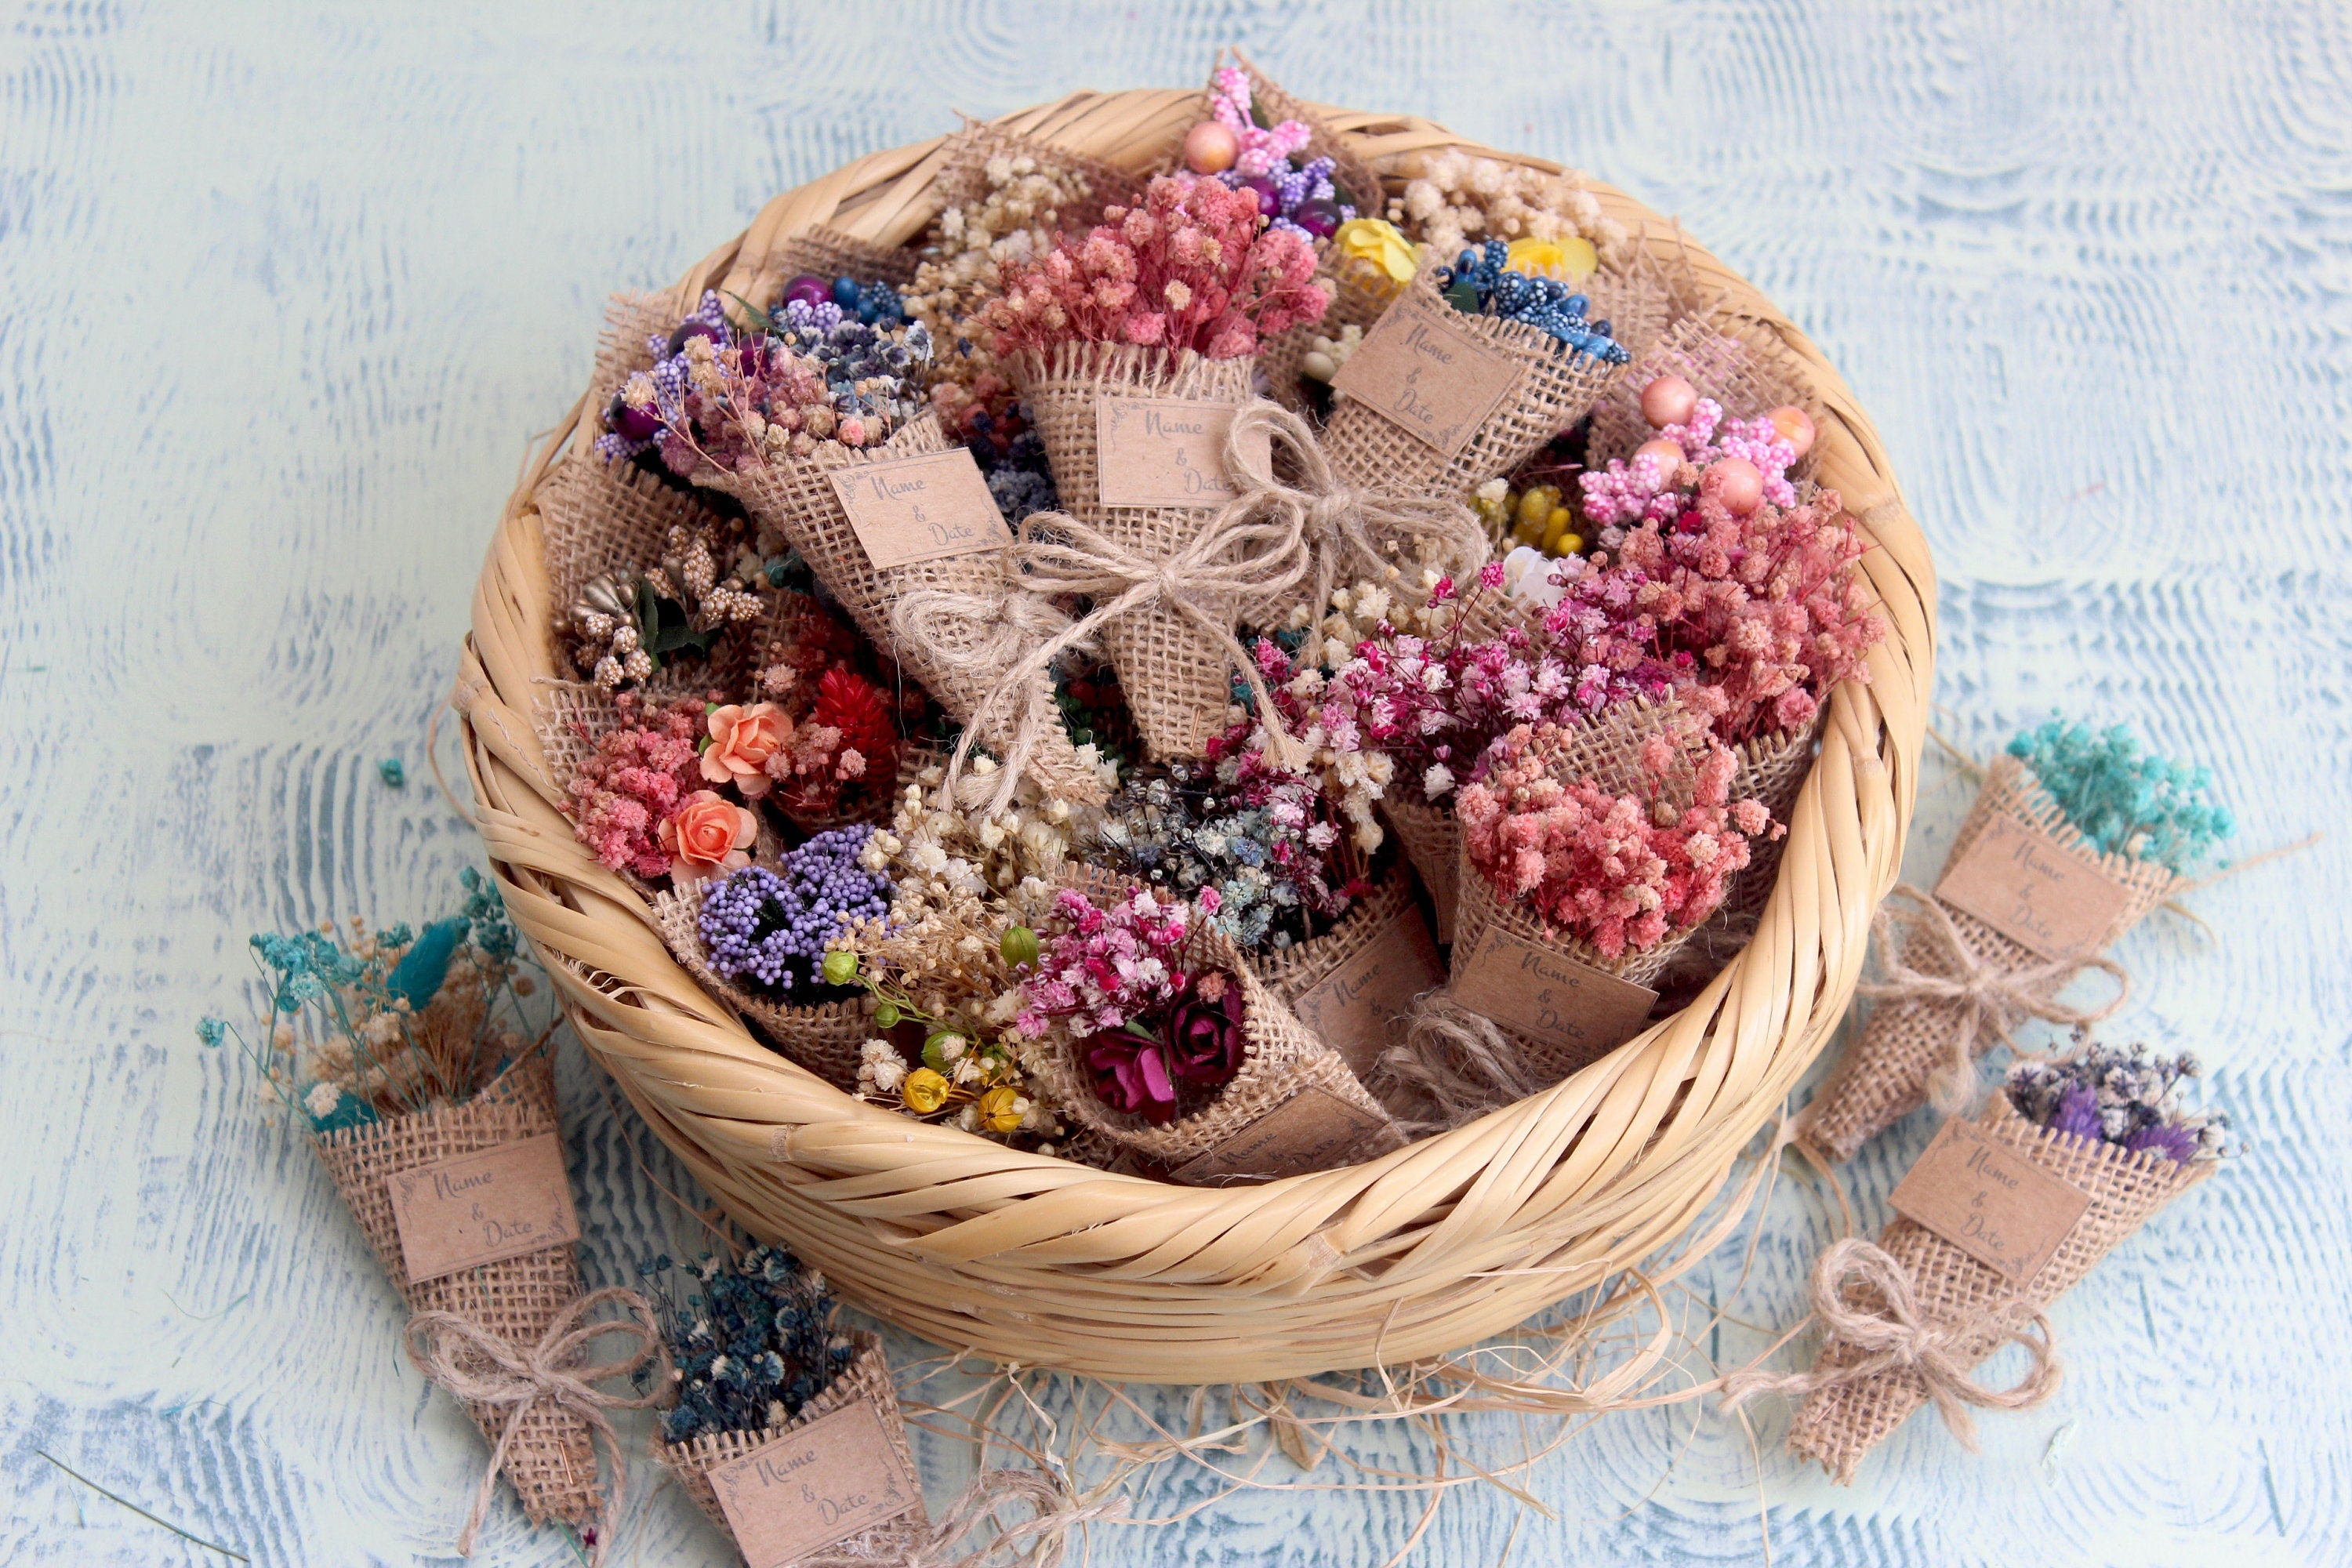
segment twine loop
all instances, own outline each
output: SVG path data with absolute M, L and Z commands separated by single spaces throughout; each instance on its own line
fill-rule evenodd
M 1966 1321 L 1936 1321 L 1921 1307 L 1909 1271 L 1885 1250 L 1857 1237 L 1834 1243 L 1818 1260 L 1810 1279 L 1811 1318 L 1824 1330 L 1824 1351 L 1842 1346 L 1852 1358 L 1806 1373 L 1779 1373 L 1750 1368 L 1724 1378 L 1722 1408 L 1728 1412 L 1759 1393 L 1800 1398 L 1891 1373 L 1916 1377 L 1954 1436 L 1970 1452 L 1977 1448 L 1975 1424 L 1969 1407 L 2015 1411 L 2041 1404 L 2056 1393 L 2063 1370 L 2055 1358 L 2049 1319 L 2037 1310 L 2005 1331 L 2005 1341 L 2023 1346 L 2032 1364 L 2026 1375 L 2009 1390 L 1993 1390 L 1972 1379 L 1962 1350 L 1974 1327 Z
M 417 1313 L 406 1326 L 405 1340 L 409 1358 L 427 1378 L 469 1404 L 506 1410 L 506 1418 L 458 1541 L 457 1552 L 468 1557 L 512 1445 L 527 1415 L 544 1406 L 577 1416 L 604 1447 L 612 1475 L 598 1517 L 590 1563 L 599 1564 L 625 1503 L 625 1464 L 605 1410 L 650 1408 L 667 1396 L 667 1377 L 659 1378 L 652 1394 L 633 1398 L 607 1394 L 592 1386 L 597 1382 L 631 1374 L 653 1360 L 666 1372 L 669 1359 L 650 1303 L 635 1291 L 614 1286 L 582 1296 L 559 1313 L 535 1345 L 517 1345 L 460 1314 L 439 1310 Z M 621 1359 L 596 1363 L 584 1360 L 588 1344 L 605 1334 L 622 1334 L 637 1341 L 635 1351 Z M 619 1303 L 631 1317 L 591 1322 L 589 1311 L 606 1303 Z
M 1456 572 L 1473 571 L 1488 558 L 1486 534 L 1475 515 L 1459 500 L 1349 486 L 1340 479 L 1305 421 L 1280 405 L 1261 400 L 1244 408 L 1232 421 L 1223 458 L 1228 474 L 1264 506 L 1297 516 L 1315 580 L 1310 609 L 1319 622 L 1343 570 L 1377 577 L 1391 564 L 1384 546 L 1435 542 L 1446 546 L 1449 562 Z M 1263 431 L 1268 437 L 1268 458 L 1277 444 L 1290 452 L 1297 482 L 1286 485 L 1254 458 L 1249 438 Z
M 1928 1079 L 1928 1097 L 1938 1109 L 1952 1114 L 1967 1110 L 1977 1090 L 1975 1058 L 1992 1044 L 1977 1044 L 1984 1034 L 2016 1047 L 2011 1031 L 2030 1017 L 2068 1028 L 2101 1021 L 2116 1013 L 2129 996 L 2129 977 L 2121 965 L 2103 956 L 2054 960 L 2011 970 L 1979 957 L 1966 942 L 1950 911 L 1940 900 L 1911 885 L 1899 883 L 1874 916 L 1873 936 L 1886 978 L 1857 986 L 1858 994 L 1879 1001 L 1959 1004 L 1960 1016 L 1946 1043 L 1948 1054 Z M 2117 981 L 2117 994 L 2102 1006 L 2083 1010 L 2056 1002 L 2053 995 L 2085 969 L 2104 972 Z M 1949 971 L 1947 974 L 1925 972 L 1906 961 L 1916 942 Z M 1914 907 L 1899 912 L 1891 906 L 1898 894 Z

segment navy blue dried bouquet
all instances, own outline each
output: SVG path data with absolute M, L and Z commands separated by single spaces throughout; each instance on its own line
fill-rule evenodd
M 676 1267 L 667 1256 L 638 1266 L 648 1296 L 655 1300 L 675 1369 L 677 1403 L 662 1416 L 663 1436 L 671 1444 L 724 1432 L 781 1429 L 846 1368 L 856 1353 L 851 1338 L 830 1329 L 833 1302 L 820 1273 L 803 1269 L 792 1253 L 780 1247 L 758 1246 L 736 1262 L 711 1257 L 686 1270 L 698 1286 L 680 1300 L 671 1294 L 667 1278 Z

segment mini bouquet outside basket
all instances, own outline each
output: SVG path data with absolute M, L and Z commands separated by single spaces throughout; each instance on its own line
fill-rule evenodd
M 595 410 L 585 398 L 509 500 L 489 547 L 457 691 L 480 828 L 514 920 L 544 961 L 589 1051 L 736 1222 L 789 1245 L 857 1305 L 941 1345 L 1115 1379 L 1201 1383 L 1280 1379 L 1433 1357 L 1496 1333 L 1637 1262 L 1691 1226 L 1840 1021 L 1862 970 L 1873 912 L 1896 876 L 1912 807 L 1932 675 L 1935 587 L 1929 557 L 1865 414 L 1811 343 L 1756 290 L 1629 197 L 1595 186 L 1603 212 L 1636 234 L 1637 263 L 1678 269 L 1704 297 L 1712 328 L 1785 363 L 1817 412 L 1812 476 L 1841 497 L 1872 547 L 1859 566 L 1887 633 L 1868 656 L 1869 683 L 1847 680 L 1824 696 L 1819 756 L 1788 815 L 1786 847 L 1752 942 L 1685 1005 L 1542 1093 L 1359 1163 L 1246 1186 L 1181 1186 L 1036 1154 L 865 1104 L 763 1045 L 670 953 L 644 882 L 604 866 L 577 838 L 531 715 L 561 669 L 541 495 L 566 467 L 584 461 Z M 937 141 L 872 154 L 771 202 L 746 233 L 704 259 L 667 298 L 675 319 L 706 297 L 772 300 L 791 274 L 790 243 L 814 230 L 885 248 L 908 244 L 937 212 L 950 148 Z M 1200 109 L 1198 91 L 1079 93 L 999 121 L 997 129 L 1131 174 L 1164 165 Z M 1363 169 L 1450 148 L 1550 171 L 1537 160 L 1483 151 L 1420 118 L 1308 108 Z

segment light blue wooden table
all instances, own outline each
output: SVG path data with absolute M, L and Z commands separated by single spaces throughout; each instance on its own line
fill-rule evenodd
M 194 1042 L 200 1013 L 243 1014 L 249 931 L 437 911 L 477 845 L 429 785 L 425 722 L 447 687 L 482 548 L 524 446 L 583 385 L 603 296 L 671 279 L 779 191 L 854 156 L 1084 86 L 1192 83 L 1230 40 L 1305 97 L 1423 111 L 1471 137 L 1585 165 L 1685 221 L 1813 332 L 1874 413 L 1943 572 L 1940 697 L 1949 734 L 1980 754 L 2051 707 L 2136 722 L 2162 749 L 2215 762 L 2251 850 L 2329 827 L 2320 848 L 2197 896 L 2209 932 L 2161 915 L 2128 941 L 2132 1030 L 2203 1054 L 2247 1154 L 2126 1247 L 2055 1311 L 2068 1377 L 2051 1405 L 1987 1423 L 1979 1458 L 1917 1419 L 1838 1489 L 1722 1421 L 1683 1411 L 1603 1422 L 1538 1472 L 1538 1510 L 1476 1490 L 1450 1499 L 1412 1561 L 1431 1564 L 1758 1561 L 1831 1563 L 2336 1564 L 2352 1561 L 2352 1026 L 2344 901 L 2352 867 L 2352 599 L 2344 507 L 2352 479 L 2352 24 L 2340 7 L 2285 3 L 1859 7 L 1733 0 L 1668 7 L 922 5 L 182 5 L 18 0 L 0 30 L 0 1559 L 11 1563 L 221 1563 L 67 1477 L 45 1458 L 260 1564 L 446 1561 L 484 1448 L 398 1352 L 399 1310 L 311 1156 L 257 1104 L 250 1069 Z M 1231 1498 L 1164 1531 L 1099 1531 L 1096 1563 L 1358 1568 L 1406 1542 L 1417 1500 L 1325 1493 Z M 683 1240 L 632 1155 L 658 1151 L 611 1115 L 575 1058 L 565 1098 L 593 1273 Z M 1785 1324 L 1828 1226 L 1816 1198 L 1778 1197 L 1738 1315 Z M 727 1548 L 644 1467 L 620 1563 L 720 1564 Z M 1929 1132 L 1915 1121 L 1851 1168 L 1866 1224 Z M 574 1560 L 502 1502 L 477 1560 L 500 1565 Z M 1923 795 L 1912 875 L 1929 873 L 1966 803 L 1957 784 Z M 1168 1471 L 1140 1506 L 1171 1510 L 1212 1495 L 1199 1471 Z M 1731 1247 L 1689 1280 L 1726 1300 L 1740 1260 Z M 927 1444 L 930 1479 L 951 1485 L 960 1457 Z

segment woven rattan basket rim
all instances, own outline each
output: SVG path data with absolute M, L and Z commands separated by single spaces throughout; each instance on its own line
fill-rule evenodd
M 1820 411 L 1818 477 L 1839 490 L 1876 544 L 1863 563 L 1890 627 L 1865 686 L 1849 682 L 1832 694 L 1821 756 L 1796 805 L 1781 873 L 1752 944 L 1684 1010 L 1549 1091 L 1367 1164 L 1246 1188 L 1189 1189 L 1093 1171 L 862 1105 L 759 1045 L 672 960 L 653 928 L 645 899 L 574 840 L 528 721 L 534 686 L 555 676 L 547 574 L 533 493 L 552 465 L 583 446 L 584 397 L 528 467 L 490 544 L 456 691 L 481 833 L 515 920 L 547 963 L 585 1045 L 701 1182 L 752 1232 L 788 1240 L 860 1305 L 939 1343 L 1115 1378 L 1192 1383 L 1287 1377 L 1433 1355 L 1500 1331 L 1661 1246 L 1691 1224 L 1837 1025 L 1859 975 L 1871 913 L 1896 874 L 1912 809 L 1933 668 L 1933 566 L 1869 420 L 1814 345 L 1754 289 L 1671 225 L 1610 186 L 1593 184 L 1603 209 L 1715 299 L 1709 313 L 1721 331 L 1784 345 Z M 944 139 L 871 154 L 770 202 L 745 234 L 705 258 L 672 291 L 682 309 L 710 286 L 754 299 L 778 283 L 771 258 L 782 239 L 819 225 L 894 247 L 919 236 L 934 212 L 929 180 L 944 163 Z M 1136 170 L 1164 155 L 1199 112 L 1197 89 L 1076 93 L 996 123 Z M 1453 146 L 1552 172 L 1554 163 L 1483 149 L 1416 117 L 1316 110 L 1368 160 Z

